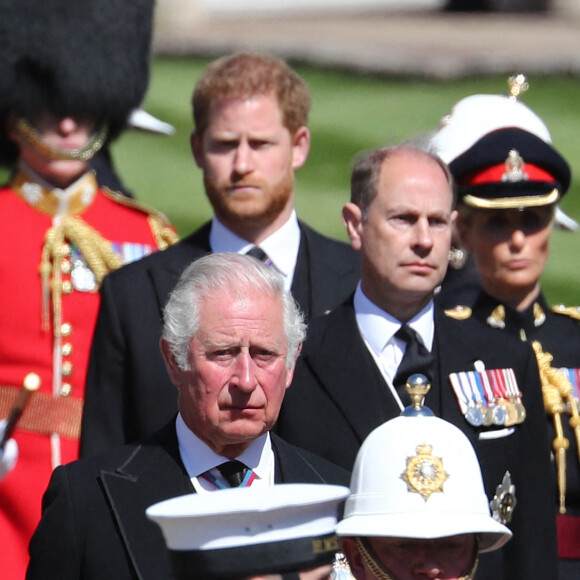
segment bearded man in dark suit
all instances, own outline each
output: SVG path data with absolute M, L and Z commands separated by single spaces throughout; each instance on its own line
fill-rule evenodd
M 180 274 L 194 260 L 210 252 L 262 252 L 262 259 L 283 273 L 286 289 L 292 292 L 307 320 L 337 306 L 352 293 L 360 276 L 359 256 L 349 245 L 320 235 L 298 219 L 294 207 L 294 171 L 305 163 L 310 149 L 310 133 L 307 126 L 310 96 L 305 82 L 282 61 L 265 55 L 239 53 L 213 61 L 197 83 L 193 97 L 194 131 L 191 136 L 191 146 L 196 163 L 202 170 L 206 194 L 215 212 L 213 219 L 179 243 L 162 257 L 152 256 L 137 267 L 128 268 L 106 279 L 101 290 L 101 306 L 95 332 L 89 365 L 81 441 L 81 457 L 131 441 L 159 427 L 175 412 L 175 401 L 157 346 L 161 330 L 161 311 Z
M 481 462 L 486 491 L 491 501 L 506 472 L 510 472 L 518 503 L 509 525 L 515 535 L 511 543 L 495 553 L 482 555 L 477 579 L 522 578 L 556 578 L 555 537 L 554 482 L 545 470 L 550 467 L 550 450 L 542 438 L 546 437 L 541 390 L 535 360 L 531 349 L 517 340 L 497 340 L 495 335 L 470 318 L 469 309 L 442 310 L 433 304 L 433 297 L 445 274 L 455 217 L 452 179 L 446 166 L 438 158 L 407 145 L 373 151 L 360 159 L 354 167 L 351 183 L 351 202 L 344 207 L 343 216 L 353 247 L 361 252 L 362 278 L 353 297 L 329 314 L 312 322 L 288 395 L 282 407 L 276 431 L 284 439 L 351 469 L 360 445 L 373 428 L 398 415 L 407 404 L 404 384 L 411 373 L 425 374 L 432 385 L 425 402 L 435 414 L 461 428 L 471 440 Z M 516 406 L 523 402 L 527 416 L 515 417 Z
M 293 299 L 284 289 L 282 277 L 274 269 L 251 257 L 227 253 L 209 255 L 193 263 L 184 273 L 170 297 L 164 312 L 164 326 L 161 349 L 168 373 L 177 390 L 179 414 L 146 440 L 56 468 L 43 501 L 43 516 L 31 542 L 27 579 L 92 579 L 169 578 L 172 573 L 160 529 L 144 515 L 147 506 L 169 498 L 194 492 L 209 493 L 233 486 L 267 487 L 279 483 L 327 483 L 347 485 L 348 472 L 269 433 L 277 418 L 286 389 L 289 385 L 306 327 Z

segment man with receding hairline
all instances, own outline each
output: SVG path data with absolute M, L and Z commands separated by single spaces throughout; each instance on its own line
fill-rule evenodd
M 342 211 L 352 246 L 361 253 L 362 278 L 352 298 L 325 316 L 313 320 L 277 423 L 276 432 L 287 440 L 351 470 L 360 445 L 373 428 L 398 415 L 406 405 L 405 382 L 415 372 L 426 376 L 431 386 L 425 402 L 435 414 L 461 428 L 471 440 L 479 456 L 488 497 L 491 501 L 508 470 L 515 486 L 518 505 L 509 526 L 514 533 L 513 541 L 497 553 L 483 555 L 478 579 L 520 578 L 555 578 L 555 512 L 550 503 L 556 490 L 548 474 L 550 453 L 547 445 L 540 386 L 533 354 L 527 346 L 510 338 L 499 342 L 492 329 L 483 329 L 460 310 L 441 310 L 432 300 L 446 272 L 453 225 L 455 219 L 453 183 L 446 165 L 435 156 L 406 145 L 372 151 L 357 160 L 351 177 L 351 200 Z M 528 414 L 525 419 L 509 421 L 501 415 L 500 394 L 514 387 Z M 494 390 L 483 386 L 492 372 Z M 513 376 L 515 383 L 506 384 L 503 378 Z M 542 538 L 535 530 L 543 529 Z

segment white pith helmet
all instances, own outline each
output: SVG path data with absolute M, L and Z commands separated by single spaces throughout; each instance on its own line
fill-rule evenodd
M 479 534 L 479 552 L 498 550 L 512 535 L 509 529 L 492 518 L 483 485 L 480 467 L 473 447 L 465 435 L 452 424 L 433 416 L 405 417 L 401 416 L 387 422 L 372 431 L 363 443 L 357 456 L 351 480 L 351 494 L 346 503 L 344 517 L 337 527 L 337 535 L 342 536 L 369 537 L 373 536 L 430 539 L 469 533 Z

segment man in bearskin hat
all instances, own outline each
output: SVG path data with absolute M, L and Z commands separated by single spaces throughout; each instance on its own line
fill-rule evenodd
M 0 258 L 2 297 L 0 313 L 0 419 L 8 416 L 27 374 L 34 371 L 42 384 L 33 396 L 14 434 L 19 450 L 18 464 L 0 483 L 0 540 L 4 555 L 0 569 L 2 578 L 22 579 L 26 567 L 28 542 L 40 518 L 41 497 L 54 467 L 77 458 L 88 351 L 99 304 L 98 288 L 104 275 L 123 264 L 163 248 L 175 240 L 175 233 L 163 215 L 142 209 L 124 197 L 101 188 L 87 165 L 101 147 L 121 132 L 131 111 L 138 107 L 147 88 L 153 4 L 152 0 L 112 0 L 105 3 L 88 0 L 54 0 L 49 3 L 38 0 L 0 0 L 0 162 L 13 170 L 9 183 L 0 188 L 0 217 L 4 248 Z

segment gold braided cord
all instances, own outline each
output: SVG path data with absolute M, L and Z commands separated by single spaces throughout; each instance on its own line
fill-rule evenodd
M 364 561 L 375 577 L 379 580 L 397 580 L 396 576 L 391 576 L 385 567 L 379 562 L 370 545 L 367 538 L 356 537 L 356 541 L 357 547 Z M 472 566 L 467 574 L 457 579 L 460 580 L 471 580 L 475 577 L 475 573 L 478 565 L 478 551 L 479 539 L 476 535 L 476 547 Z
M 95 276 L 97 284 L 96 292 L 106 274 L 122 266 L 123 262 L 122 257 L 115 252 L 110 242 L 102 237 L 100 233 L 77 216 L 64 217 L 59 224 L 49 228 L 45 236 L 40 267 L 42 286 L 42 317 L 41 326 L 44 331 L 49 329 L 49 301 L 52 294 L 53 320 L 53 329 L 55 337 L 60 337 L 62 294 L 61 272 L 60 268 L 62 260 L 67 254 L 67 242 L 75 244 Z
M 566 489 L 566 451 L 569 447 L 569 441 L 564 436 L 561 416 L 568 405 L 572 416 L 569 422 L 574 431 L 580 460 L 580 419 L 577 403 L 573 395 L 573 388 L 571 383 L 562 371 L 553 367 L 551 364 L 553 357 L 550 353 L 543 351 L 540 341 L 533 341 L 532 345 L 537 359 L 541 382 L 545 408 L 547 412 L 553 415 L 556 434 L 553 444 L 556 455 L 557 475 L 560 504 L 559 510 L 562 514 L 566 513 L 565 501 Z
M 51 144 L 24 118 L 19 117 L 14 120 L 13 125 L 14 130 L 18 133 L 20 139 L 36 152 L 47 159 L 56 160 L 74 160 L 89 161 L 102 148 L 108 137 L 108 126 L 105 124 L 94 134 L 90 138 L 84 146 L 80 148 L 70 149 L 61 148 Z
M 150 214 L 147 219 L 155 240 L 156 244 L 160 250 L 164 250 L 171 245 L 177 242 L 179 238 L 175 230 L 156 214 Z

